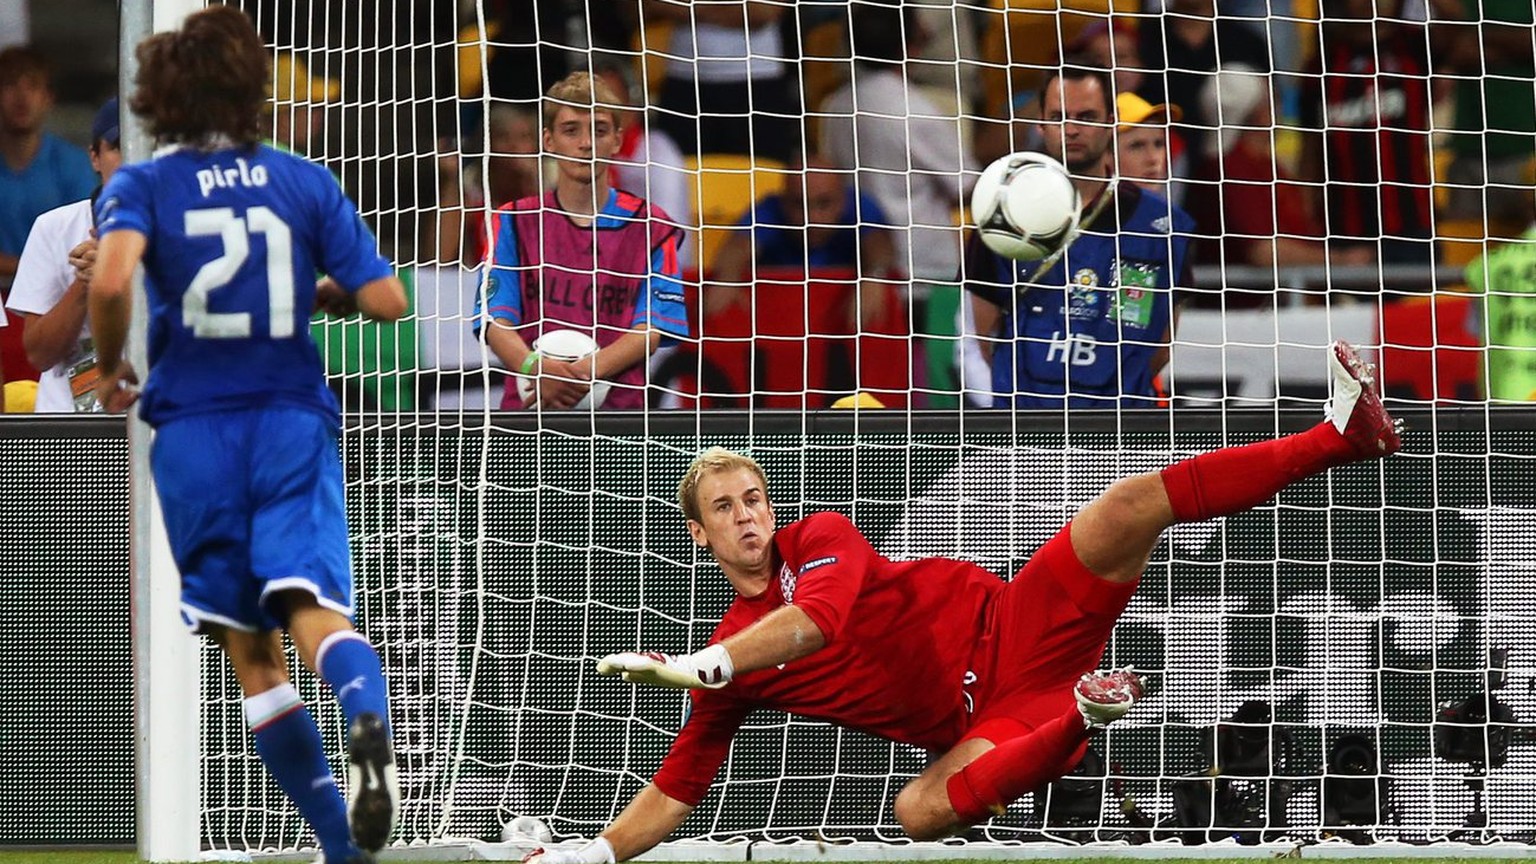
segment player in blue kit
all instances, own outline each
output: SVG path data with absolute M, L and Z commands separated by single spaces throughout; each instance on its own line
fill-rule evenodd
M 389 728 L 386 687 L 377 651 L 351 625 L 354 605 L 338 443 L 339 415 L 308 327 L 314 309 L 394 321 L 407 311 L 405 292 L 352 203 L 324 167 L 259 144 L 268 54 L 250 21 L 234 7 L 216 6 L 190 16 L 179 30 L 152 35 L 136 48 L 140 69 L 131 105 L 163 149 L 150 161 L 122 167 L 100 196 L 96 213 L 101 238 L 88 300 L 102 378 L 97 392 L 107 410 L 124 410 L 137 398 L 135 373 L 123 359 L 131 306 L 130 277 L 142 261 L 150 309 L 149 372 L 140 401 L 141 416 L 156 429 L 151 464 L 182 585 L 181 610 L 187 623 L 225 649 L 243 692 L 245 713 L 264 764 L 314 829 L 327 862 L 366 862 L 386 843 L 398 811 L 398 784 Z M 344 802 L 329 768 L 316 725 L 289 679 L 281 639 L 286 629 L 304 663 L 330 684 L 348 722 L 349 784 Z
M 991 341 L 994 408 L 1154 408 L 1163 403 L 1155 382 L 1168 357 L 1176 311 L 1175 290 L 1191 288 L 1190 267 L 1194 220 L 1165 199 L 1130 182 L 1110 183 L 1109 171 L 1115 131 L 1115 98 L 1110 73 L 1070 58 L 1045 83 L 1040 95 L 1043 150 L 1069 168 L 1084 203 L 1083 231 L 1055 264 L 1040 272 L 1041 263 L 1008 261 L 987 250 L 976 237 L 967 252 L 964 283 L 971 296 L 978 334 L 1000 337 Z

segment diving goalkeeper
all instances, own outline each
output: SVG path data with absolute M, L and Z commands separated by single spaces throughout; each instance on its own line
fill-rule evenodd
M 1381 403 L 1373 371 L 1342 341 L 1329 354 L 1333 390 L 1328 419 L 1303 433 L 1200 455 L 1156 472 L 1121 479 L 1089 503 L 1006 583 L 972 563 L 942 559 L 887 561 L 843 515 L 822 512 L 777 529 L 764 473 L 752 458 L 715 447 L 696 458 L 678 487 L 692 540 L 711 551 L 738 594 L 705 649 L 679 656 L 650 652 L 618 653 L 601 659 L 597 670 L 635 683 L 692 690 L 692 710 L 655 777 L 598 837 L 580 848 L 540 850 L 527 859 L 538 864 L 606 864 L 640 855 L 667 837 L 705 796 L 738 728 L 753 709 L 770 708 L 818 719 L 943 754 L 898 794 L 893 811 L 912 839 L 936 839 L 1001 813 L 1011 801 L 1069 772 L 1083 756 L 1090 734 L 1120 718 L 1143 696 L 1143 679 L 1131 671 L 1094 672 L 1116 620 L 1127 604 L 1164 528 L 1229 515 L 1257 506 L 1291 483 L 1352 462 L 1381 458 L 1401 448 L 1398 430 Z

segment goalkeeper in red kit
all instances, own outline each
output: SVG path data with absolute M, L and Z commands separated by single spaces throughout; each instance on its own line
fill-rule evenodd
M 971 563 L 942 559 L 895 562 L 883 558 L 843 515 L 822 512 L 778 528 L 762 468 L 749 457 L 715 447 L 696 458 L 679 485 L 679 498 L 694 543 L 709 548 L 738 595 L 704 649 L 680 657 L 652 652 L 619 653 L 601 659 L 597 670 L 635 683 L 692 690 L 692 710 L 655 777 L 596 839 L 580 847 L 536 851 L 527 859 L 538 864 L 605 864 L 642 854 L 667 837 L 703 799 L 744 719 L 756 708 L 776 709 L 826 721 L 941 754 L 895 799 L 894 814 L 912 839 L 937 839 L 1001 813 L 1012 801 L 1069 772 L 1083 756 L 1090 734 L 1123 716 L 1143 694 L 1142 678 L 1130 671 L 1095 672 L 1111 630 L 1130 598 L 1164 528 L 1229 515 L 1263 503 L 1285 486 L 1339 465 L 1386 456 L 1401 448 L 1397 427 L 1381 403 L 1372 370 L 1342 341 L 1329 350 L 1332 385 L 1329 419 L 1300 434 L 1201 455 L 1156 472 L 1121 479 L 1084 507 L 1007 582 Z

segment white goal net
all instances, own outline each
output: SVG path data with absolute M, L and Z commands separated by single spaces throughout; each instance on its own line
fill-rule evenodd
M 380 649 L 389 679 L 405 797 L 399 847 L 497 839 L 516 815 L 542 818 L 559 838 L 595 835 L 651 777 L 688 712 L 684 698 L 596 677 L 594 659 L 618 649 L 698 649 L 731 599 L 720 571 L 693 547 L 672 496 L 691 455 L 712 444 L 749 449 L 766 465 L 781 522 L 825 508 L 847 513 L 888 557 L 953 556 L 1010 574 L 1083 503 L 1115 478 L 1197 452 L 1304 428 L 1323 405 L 1326 345 L 1341 337 L 1365 346 L 1409 426 L 1404 456 L 1306 482 L 1249 514 L 1169 532 L 1112 641 L 1105 662 L 1149 671 L 1155 694 L 1095 743 L 1079 774 L 1020 801 L 951 851 L 973 858 L 1000 844 L 1398 843 L 1536 841 L 1536 752 L 1521 730 L 1536 712 L 1536 643 L 1525 620 L 1536 599 L 1536 510 L 1530 494 L 1536 414 L 1503 404 L 1532 377 L 1520 351 L 1484 352 L 1484 339 L 1517 346 L 1530 281 L 1506 250 L 1531 225 L 1536 103 L 1529 3 L 1467 3 L 1459 18 L 1435 0 L 1053 0 L 722 2 L 531 0 L 241 0 L 274 50 L 274 140 L 332 167 L 407 278 L 414 309 L 398 326 L 328 323 L 315 328 L 346 415 L 343 445 L 362 629 Z M 966 257 L 967 192 L 981 166 L 1010 150 L 1040 149 L 1041 83 L 1066 58 L 1103 64 L 1118 91 L 1119 119 L 1067 117 L 1089 137 L 1103 132 L 1107 170 L 1192 214 L 1188 241 L 1165 233 L 1163 259 L 1112 258 L 1103 281 L 1077 270 L 1054 284 L 1080 308 L 1105 292 L 1170 300 L 1171 358 L 1143 406 L 1036 412 L 994 395 L 988 357 L 1015 341 L 968 301 L 967 284 L 990 279 Z M 540 93 L 573 69 L 608 74 L 630 105 L 613 175 L 684 231 L 675 273 L 689 332 L 651 360 L 642 409 L 501 412 L 508 365 L 476 332 L 476 301 L 485 283 L 494 207 L 552 191 L 558 167 L 541 157 Z M 673 840 L 784 841 L 902 843 L 891 801 L 929 754 L 766 711 L 751 718 L 714 787 Z M 297 851 L 315 840 L 260 766 L 241 717 L 238 689 L 211 648 L 203 656 L 200 846 L 215 851 Z M 295 676 L 340 765 L 339 712 L 309 675 Z M 560 283 L 600 297 L 609 271 L 601 257 Z M 1001 328 L 1028 312 L 1022 300 L 1001 306 Z M 874 399 L 842 412 L 831 403 L 861 391 Z

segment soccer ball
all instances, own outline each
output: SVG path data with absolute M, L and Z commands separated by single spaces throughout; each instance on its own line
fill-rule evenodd
M 509 822 L 503 824 L 501 838 L 503 843 L 526 843 L 531 842 L 537 845 L 544 845 L 553 842 L 553 835 L 551 829 L 543 821 L 531 816 L 519 816 Z
M 1056 252 L 1071 238 L 1080 218 L 1081 198 L 1066 168 L 1052 157 L 1036 152 L 1019 152 L 1002 157 L 991 163 L 979 177 L 972 193 L 971 208 L 983 242 L 989 249 L 1006 258 L 1024 261 L 1038 260 Z
M 547 332 L 534 341 L 531 347 L 542 356 L 565 362 L 572 362 L 596 353 L 600 347 L 589 334 L 576 330 L 562 329 Z M 605 400 L 611 385 L 609 381 L 592 381 L 589 393 L 573 406 L 573 410 L 600 408 Z M 518 392 L 525 402 L 533 396 L 535 388 L 535 376 L 518 375 Z

